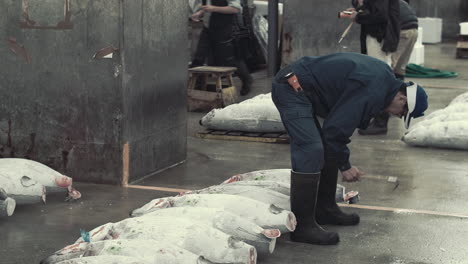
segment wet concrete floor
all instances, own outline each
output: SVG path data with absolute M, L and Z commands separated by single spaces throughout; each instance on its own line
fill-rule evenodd
M 406 146 L 400 139 L 404 132 L 402 121 L 393 117 L 389 123 L 390 131 L 386 136 L 360 136 L 355 134 L 350 145 L 352 163 L 366 172 L 368 177 L 358 183 L 344 184 L 348 190 L 356 190 L 360 192 L 359 208 L 343 208 L 347 211 L 355 211 L 361 215 L 361 223 L 355 227 L 342 227 L 326 226 L 325 228 L 339 232 L 342 241 L 337 246 L 317 246 L 289 242 L 287 234 L 280 239 L 273 254 L 258 262 L 271 264 L 288 263 L 321 263 L 325 264 L 354 263 L 408 264 L 437 263 L 468 263 L 468 218 L 459 215 L 468 216 L 468 204 L 465 199 L 468 188 L 468 151 L 463 151 L 427 148 L 417 148 Z M 35 263 L 78 238 L 80 229 L 88 230 L 105 223 L 118 221 L 128 217 L 128 211 L 155 198 L 174 195 L 174 193 L 153 190 L 131 189 L 112 186 L 79 183 L 75 186 L 83 193 L 83 199 L 75 203 L 63 203 L 64 194 L 48 195 L 48 205 L 20 206 L 12 217 L 0 220 L 0 264 Z M 285 144 L 274 144 L 198 139 L 194 134 L 202 129 L 197 123 L 204 113 L 189 113 L 188 135 L 188 157 L 186 162 L 135 184 L 141 185 L 185 189 L 197 189 L 217 184 L 234 174 L 263 169 L 289 168 L 289 146 Z M 455 96 L 468 91 L 468 60 L 454 60 L 455 48 L 454 42 L 435 45 L 426 45 L 426 66 L 459 72 L 460 76 L 455 79 L 412 79 L 426 86 L 429 96 L 430 112 L 445 107 Z M 269 92 L 269 80 L 264 76 L 264 72 L 255 73 L 256 81 L 252 93 L 242 99 L 261 93 Z M 399 180 L 398 188 L 384 179 L 388 176 L 396 176 Z

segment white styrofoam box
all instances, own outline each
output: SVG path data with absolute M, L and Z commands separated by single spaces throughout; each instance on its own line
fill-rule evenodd
M 422 42 L 425 43 L 439 43 L 441 42 L 442 34 L 442 22 L 443 22 L 441 18 L 435 18 L 428 17 L 424 18 L 418 18 L 419 26 L 423 27 L 423 35 Z
M 425 52 L 424 54 L 425 49 L 423 45 L 420 44 L 416 44 L 414 47 L 410 57 L 409 63 L 411 63 L 419 65 L 423 65 L 424 63 L 424 58 Z
M 418 27 L 418 37 L 415 45 L 422 45 L 423 33 L 424 29 L 422 27 Z
M 462 22 L 464 23 L 460 23 L 460 35 L 468 35 L 468 22 Z
M 254 1 L 254 4 L 256 8 L 255 12 L 260 15 L 263 16 L 267 16 L 268 14 L 268 2 L 266 1 Z M 279 15 L 282 15 L 283 13 L 283 4 L 281 3 L 278 4 L 278 9 Z

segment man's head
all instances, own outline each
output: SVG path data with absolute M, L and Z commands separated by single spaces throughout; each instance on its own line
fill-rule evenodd
M 390 104 L 384 111 L 396 116 L 404 117 L 405 127 L 408 129 L 412 118 L 417 118 L 424 115 L 424 111 L 426 110 L 428 106 L 427 95 L 423 88 L 415 83 L 410 82 L 406 84 L 406 89 L 403 89 L 398 92 Z

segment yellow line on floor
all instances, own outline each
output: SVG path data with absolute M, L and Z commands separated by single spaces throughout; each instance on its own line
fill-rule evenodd
M 464 218 L 468 218 L 468 214 L 461 214 L 445 212 L 441 212 L 426 210 L 409 209 L 397 208 L 388 207 L 374 206 L 365 205 L 351 204 L 343 204 L 339 203 L 338 205 L 342 207 L 356 208 L 361 209 L 381 211 L 387 211 L 397 213 L 420 214 L 433 215 L 444 216 Z M 151 186 L 133 185 L 128 185 L 124 187 L 138 189 L 152 190 L 169 192 L 180 193 L 189 191 L 191 190 L 185 189 L 170 188 L 162 187 Z
M 152 190 L 161 191 L 178 193 L 190 191 L 191 190 L 183 189 L 172 188 L 160 187 L 151 186 L 133 185 L 128 185 L 123 187 L 138 189 Z
M 468 214 L 461 214 L 445 212 L 441 212 L 426 210 L 409 209 L 397 208 L 388 207 L 374 206 L 363 205 L 351 204 L 339 204 L 339 206 L 344 207 L 372 210 L 383 211 L 388 211 L 396 213 L 422 214 L 431 215 L 446 216 L 464 218 L 468 218 Z

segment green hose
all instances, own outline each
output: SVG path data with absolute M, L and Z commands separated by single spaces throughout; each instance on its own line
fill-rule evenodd
M 450 78 L 457 77 L 458 75 L 459 74 L 455 72 L 443 71 L 437 69 L 433 69 L 425 67 L 415 64 L 408 64 L 406 68 L 406 72 L 405 76 L 407 77 L 422 78 Z

